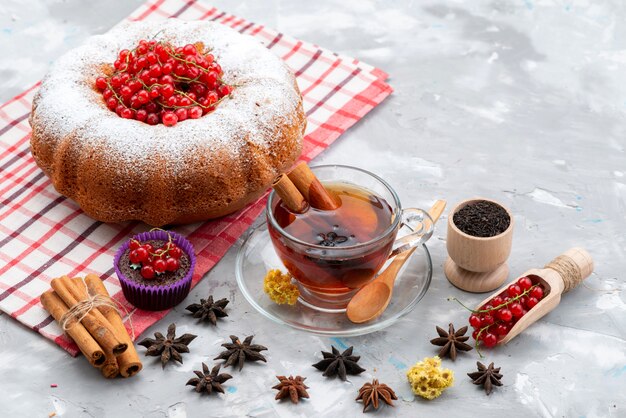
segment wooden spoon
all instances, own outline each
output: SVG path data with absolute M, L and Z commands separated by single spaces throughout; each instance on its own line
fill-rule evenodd
M 352 298 L 346 308 L 346 313 L 349 320 L 354 323 L 362 323 L 376 318 L 384 312 L 388 305 L 391 299 L 393 291 L 394 283 L 400 270 L 413 253 L 417 247 L 414 247 L 397 255 L 386 269 L 382 272 L 371 282 L 361 288 Z M 446 200 L 437 200 L 428 213 L 435 224 L 445 208 L 446 204 Z
M 559 304 L 562 294 L 576 287 L 592 273 L 594 266 L 593 261 L 589 253 L 581 248 L 571 248 L 551 261 L 542 269 L 532 269 L 527 271 L 519 277 L 529 277 L 535 284 L 540 283 L 544 291 L 544 297 L 520 319 L 516 322 L 504 338 L 499 340 L 497 344 L 506 344 L 532 324 L 555 308 Z M 517 282 L 519 278 L 509 284 L 502 290 L 497 291 L 478 305 L 477 310 L 484 305 L 494 297 L 503 293 L 510 284 Z

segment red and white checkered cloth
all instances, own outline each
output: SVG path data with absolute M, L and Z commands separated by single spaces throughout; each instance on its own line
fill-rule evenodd
M 40 304 L 39 295 L 50 287 L 50 279 L 64 275 L 77 276 L 92 272 L 100 275 L 112 296 L 131 312 L 134 331 L 137 337 L 148 327 L 166 315 L 167 311 L 151 312 L 135 309 L 125 301 L 111 265 L 115 250 L 130 236 L 148 229 L 147 225 L 134 222 L 107 224 L 91 219 L 72 201 L 58 194 L 32 158 L 29 147 L 30 127 L 27 119 L 38 83 L 0 107 L 0 309 L 25 325 L 54 341 L 74 356 L 78 351 Z M 353 59 L 342 56 L 192 0 L 150 0 L 132 14 L 130 20 L 157 20 L 175 17 L 190 20 L 214 20 L 256 38 L 284 60 L 295 73 L 303 98 L 308 124 L 304 142 L 302 159 L 309 161 L 327 147 L 345 131 L 386 98 L 393 90 L 385 81 L 387 73 Z M 188 237 L 197 251 L 197 264 L 193 279 L 193 286 L 214 266 L 264 209 L 265 197 L 236 213 L 221 219 L 200 224 L 177 227 L 176 231 Z

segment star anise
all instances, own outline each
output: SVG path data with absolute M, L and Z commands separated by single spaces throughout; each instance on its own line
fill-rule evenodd
M 215 302 L 212 295 L 209 295 L 207 299 L 200 299 L 200 303 L 194 303 L 186 307 L 185 309 L 191 312 L 194 318 L 198 318 L 202 321 L 207 320 L 215 326 L 218 318 L 222 318 L 229 315 L 223 310 L 229 302 L 226 298 L 221 299 Z
M 309 394 L 305 390 L 309 388 L 303 383 L 306 378 L 299 376 L 294 377 L 292 376 L 287 377 L 283 376 L 276 376 L 280 383 L 271 388 L 279 391 L 274 399 L 281 400 L 288 397 L 294 403 L 298 403 L 301 398 L 309 398 Z
M 338 350 L 333 346 L 331 345 L 332 353 L 321 351 L 324 359 L 312 365 L 319 370 L 324 371 L 323 375 L 328 377 L 338 375 L 341 380 L 346 381 L 347 379 L 347 374 L 356 375 L 361 373 L 366 370 L 357 364 L 361 356 L 352 356 L 353 347 L 350 347 L 340 354 Z
M 483 385 L 486 393 L 488 396 L 492 391 L 494 386 L 503 386 L 500 380 L 504 376 L 500 373 L 500 367 L 495 368 L 493 362 L 487 367 L 480 362 L 477 362 L 478 370 L 477 372 L 468 373 L 468 376 L 472 379 L 474 384 L 479 385 Z
M 439 357 L 442 358 L 448 356 L 454 361 L 457 356 L 457 351 L 470 351 L 473 347 L 464 342 L 469 339 L 469 336 L 463 336 L 467 331 L 468 327 L 464 326 L 456 332 L 452 323 L 449 323 L 449 330 L 447 333 L 440 327 L 436 326 L 436 329 L 440 337 L 431 340 L 430 343 L 442 347 L 439 352 Z
M 387 404 L 393 406 L 392 400 L 396 400 L 398 399 L 394 391 L 390 387 L 385 384 L 380 384 L 378 380 L 374 379 L 371 383 L 365 383 L 360 389 L 356 401 L 362 400 L 364 405 L 363 412 L 365 412 L 370 405 L 375 409 L 378 409 L 379 405 L 379 400 L 382 399 Z
M 173 359 L 183 364 L 181 353 L 189 353 L 188 344 L 198 336 L 190 334 L 185 334 L 178 338 L 175 338 L 175 332 L 176 328 L 175 324 L 171 324 L 168 328 L 167 333 L 167 338 L 163 336 L 160 332 L 155 332 L 156 339 L 146 338 L 137 344 L 139 344 L 147 348 L 145 355 L 148 356 L 161 356 L 162 367 L 164 368 L 167 362 Z
M 248 336 L 242 343 L 237 336 L 231 335 L 232 343 L 225 343 L 221 345 L 227 349 L 220 353 L 214 360 L 222 359 L 226 360 L 225 367 L 233 365 L 238 362 L 239 370 L 242 370 L 245 360 L 254 361 L 261 361 L 266 362 L 266 358 L 259 352 L 268 349 L 262 345 L 250 344 L 254 336 Z
M 318 244 L 319 245 L 330 247 L 334 247 L 338 244 L 345 243 L 348 239 L 346 236 L 338 235 L 334 232 L 329 232 L 325 234 L 323 233 L 318 234 L 319 241 Z
M 223 393 L 225 392 L 221 384 L 233 377 L 226 373 L 220 374 L 219 372 L 220 368 L 219 364 L 213 367 L 213 369 L 209 372 L 208 366 L 204 363 L 202 363 L 202 371 L 194 371 L 197 377 L 196 378 L 192 378 L 185 384 L 188 385 L 195 386 L 195 391 L 199 393 L 204 391 L 210 395 L 213 391 Z

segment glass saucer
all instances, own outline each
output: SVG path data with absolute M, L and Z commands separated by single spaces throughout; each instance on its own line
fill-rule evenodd
M 299 299 L 296 305 L 279 305 L 270 300 L 263 290 L 263 280 L 268 270 L 275 269 L 286 270 L 272 245 L 265 221 L 252 229 L 239 250 L 236 261 L 236 278 L 240 289 L 249 303 L 262 314 L 275 322 L 297 329 L 320 335 L 345 336 L 355 336 L 375 332 L 391 325 L 403 316 L 412 311 L 425 294 L 430 284 L 432 275 L 432 264 L 429 252 L 425 244 L 415 251 L 396 280 L 392 298 L 386 311 L 377 319 L 361 324 L 355 324 L 349 321 L 344 312 L 336 313 L 319 311 L 304 304 Z

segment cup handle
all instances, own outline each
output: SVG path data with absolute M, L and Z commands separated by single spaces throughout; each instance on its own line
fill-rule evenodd
M 403 252 L 416 247 L 424 243 L 431 237 L 434 230 L 434 222 L 428 213 L 422 209 L 412 208 L 408 208 L 402 210 L 402 224 L 407 226 L 414 231 L 410 234 L 398 239 L 394 243 L 394 247 L 388 258 L 391 258 Z

